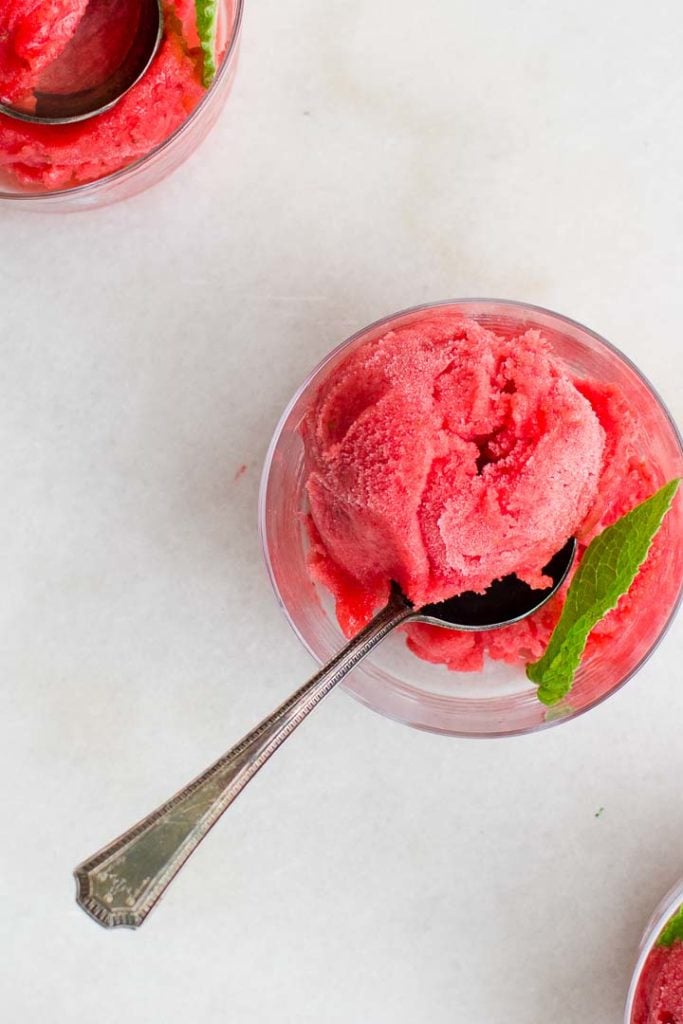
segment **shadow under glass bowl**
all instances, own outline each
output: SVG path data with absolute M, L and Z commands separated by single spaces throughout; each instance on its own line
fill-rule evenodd
M 226 49 L 214 80 L 199 103 L 182 124 L 162 142 L 155 146 L 147 153 L 119 170 L 87 183 L 65 188 L 50 190 L 41 187 L 27 188 L 16 183 L 10 172 L 0 169 L 0 203 L 12 208 L 43 213 L 80 211 L 98 208 L 132 197 L 157 184 L 188 158 L 205 138 L 215 123 L 228 97 L 237 66 L 244 0 L 219 0 Z
M 518 334 L 532 327 L 541 331 L 572 374 L 617 386 L 635 414 L 642 456 L 659 471 L 662 483 L 683 473 L 683 447 L 676 427 L 660 397 L 635 366 L 610 343 L 574 321 L 544 309 L 520 303 L 482 299 L 464 299 L 416 307 L 385 318 L 361 330 L 335 349 L 317 366 L 292 398 L 276 429 L 266 459 L 261 483 L 259 525 L 263 554 L 273 590 L 297 636 L 317 661 L 324 664 L 345 642 L 334 614 L 332 597 L 311 582 L 307 569 L 307 543 L 303 521 L 307 508 L 305 489 L 307 470 L 300 426 L 321 384 L 352 351 L 398 327 L 410 324 L 433 312 L 462 314 L 497 332 Z M 613 694 L 640 669 L 665 633 L 680 601 L 683 582 L 683 502 L 677 501 L 662 527 L 669 553 L 660 588 L 661 601 L 657 609 L 643 608 L 637 623 L 581 663 L 568 704 L 550 711 L 537 700 L 535 687 L 527 680 L 523 667 L 487 660 L 483 673 L 459 673 L 420 660 L 407 649 L 402 632 L 397 631 L 345 679 L 344 688 L 371 709 L 413 727 L 451 735 L 474 736 L 501 736 L 535 731 L 578 716 Z

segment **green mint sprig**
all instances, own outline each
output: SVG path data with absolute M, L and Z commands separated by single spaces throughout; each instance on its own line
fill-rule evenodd
M 658 946 L 670 947 L 678 940 L 683 941 L 683 905 L 679 910 L 670 920 L 662 932 L 657 941 Z
M 674 479 L 599 534 L 588 547 L 569 587 L 562 613 L 545 652 L 539 660 L 526 666 L 527 677 L 539 686 L 537 697 L 542 703 L 551 706 L 562 700 L 569 692 L 590 632 L 630 588 L 670 507 L 681 480 Z
M 213 83 L 217 70 L 217 57 L 216 53 L 217 39 L 218 5 L 219 0 L 195 0 L 197 29 L 203 54 L 202 84 L 207 88 Z

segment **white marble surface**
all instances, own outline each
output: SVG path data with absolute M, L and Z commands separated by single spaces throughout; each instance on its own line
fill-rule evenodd
M 269 435 L 286 400 L 313 363 L 352 330 L 389 311 L 430 299 L 477 294 L 526 299 L 572 315 L 611 338 L 642 366 L 683 420 L 682 174 L 680 4 L 574 0 L 362 0 L 249 0 L 236 88 L 220 122 L 199 153 L 165 184 L 125 205 L 67 218 L 0 212 L 2 583 L 0 759 L 4 786 L 0 882 L 0 995 L 4 1019 L 12 1022 L 270 1024 L 620 1024 L 632 962 L 649 910 L 683 870 L 681 755 L 683 620 L 636 681 L 588 717 L 543 735 L 507 741 L 457 741 L 420 734 L 373 715 L 340 692 L 332 696 L 236 803 L 139 932 L 101 930 L 74 905 L 71 869 L 215 757 L 312 670 L 270 595 L 255 536 L 257 481 Z

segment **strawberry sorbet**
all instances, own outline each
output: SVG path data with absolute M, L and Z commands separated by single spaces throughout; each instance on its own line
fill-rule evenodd
M 202 54 L 197 33 L 194 0 L 169 0 L 164 6 L 164 37 L 160 48 L 144 77 L 109 111 L 76 124 L 51 126 L 27 123 L 0 114 L 0 165 L 24 186 L 60 189 L 101 178 L 140 159 L 163 142 L 186 121 L 206 92 L 202 82 Z M 14 0 L 0 14 L 0 95 L 11 101 L 33 86 L 41 71 L 58 82 L 58 75 L 51 73 L 50 62 L 59 55 L 78 28 L 84 0 L 47 0 L 43 4 L 30 0 Z M 94 64 L 106 59 L 108 48 L 121 45 L 122 17 L 116 17 L 117 5 L 112 5 L 112 18 L 105 34 L 92 40 Z M 218 44 L 219 55 L 225 51 L 225 37 Z
M 302 429 L 307 454 L 311 574 L 334 593 L 339 621 L 347 635 L 353 635 L 387 599 L 393 579 L 417 607 L 468 591 L 483 592 L 493 581 L 513 573 L 537 589 L 550 584 L 541 569 L 571 536 L 578 536 L 582 552 L 592 536 L 655 490 L 654 481 L 637 454 L 631 416 L 617 393 L 607 385 L 573 379 L 538 330 L 505 337 L 452 313 L 434 313 L 360 347 L 335 369 L 319 391 Z M 541 656 L 560 612 L 563 596 L 559 595 L 527 620 L 504 629 L 479 633 L 457 633 L 423 625 L 407 626 L 409 647 L 421 657 L 459 670 L 482 669 L 484 654 L 516 663 Z M 614 618 L 627 614 L 631 594 L 594 630 L 593 644 L 614 630 Z
M 639 985 L 632 1017 L 632 1024 L 683 1024 L 683 942 L 677 941 L 670 947 L 657 947 L 649 954 Z
M 5 0 L 0 7 L 0 100 L 7 103 L 16 103 L 35 87 L 41 74 L 63 51 L 74 36 L 89 0 Z

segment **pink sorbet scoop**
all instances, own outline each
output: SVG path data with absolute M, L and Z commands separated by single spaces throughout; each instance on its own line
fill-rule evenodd
M 434 315 L 363 346 L 338 367 L 322 387 L 303 427 L 310 470 L 307 483 L 314 543 L 313 570 L 343 600 L 341 581 L 355 582 L 368 599 L 368 611 L 385 601 L 393 579 L 416 606 L 441 601 L 467 591 L 484 592 L 492 582 L 513 573 L 533 587 L 549 586 L 541 568 L 574 535 L 596 498 L 606 436 L 595 412 L 536 330 L 508 339 L 454 315 Z

